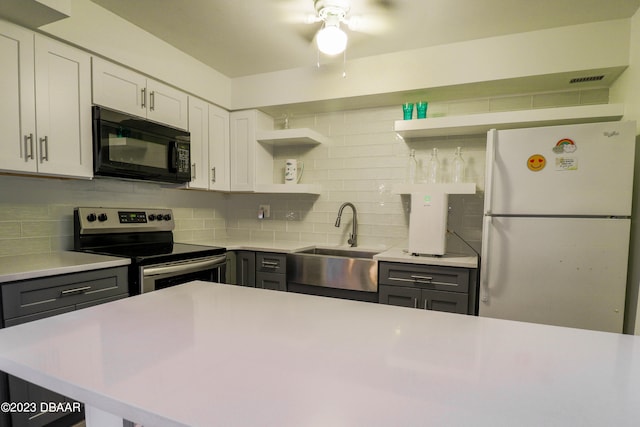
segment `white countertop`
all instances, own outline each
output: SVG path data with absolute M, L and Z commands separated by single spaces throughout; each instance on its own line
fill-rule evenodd
M 471 268 L 479 268 L 477 255 L 459 254 L 448 254 L 440 257 L 436 256 L 414 256 L 409 254 L 406 250 L 402 249 L 402 245 L 390 248 L 383 245 L 375 246 L 359 246 L 353 249 L 368 251 L 377 252 L 373 259 L 380 261 L 385 261 L 418 264 Z M 230 239 L 223 239 L 212 241 L 208 240 L 184 243 L 194 243 L 224 247 L 231 251 L 242 250 L 272 252 L 277 253 L 291 253 L 316 247 L 337 247 L 324 244 L 315 244 L 307 242 L 281 241 L 266 240 L 262 241 Z M 339 247 L 348 248 L 348 246 L 337 246 Z
M 112 267 L 125 266 L 130 264 L 130 260 L 126 258 L 121 258 L 87 253 L 68 251 L 62 251 L 53 253 L 39 254 L 7 256 L 0 257 L 0 283 L 44 277 Z
M 288 241 L 260 240 L 226 239 L 218 239 L 213 241 L 207 240 L 192 242 L 184 242 L 187 243 L 193 243 L 225 247 L 229 251 L 241 250 L 256 251 L 279 253 L 286 253 L 295 252 L 311 248 L 315 246 L 314 244 L 302 242 Z
M 478 268 L 478 257 L 474 255 L 454 254 L 448 254 L 441 256 L 415 256 L 410 254 L 404 249 L 396 247 L 389 249 L 374 256 L 378 261 L 384 261 L 428 265 L 456 267 L 473 268 Z
M 636 426 L 640 417 L 640 337 L 412 309 L 228 285 L 194 282 L 0 330 L 0 369 L 85 402 L 89 415 L 110 413 L 149 426 L 492 426 Z

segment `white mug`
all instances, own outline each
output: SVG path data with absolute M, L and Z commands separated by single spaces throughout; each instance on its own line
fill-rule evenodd
M 285 184 L 297 184 L 300 180 L 303 172 L 304 166 L 303 162 L 295 159 L 287 159 L 285 162 L 285 169 L 284 176 Z

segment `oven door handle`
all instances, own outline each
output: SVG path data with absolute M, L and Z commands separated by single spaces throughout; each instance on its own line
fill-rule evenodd
M 174 264 L 144 267 L 143 268 L 143 276 L 146 277 L 176 273 L 182 274 L 204 270 L 223 265 L 226 263 L 226 255 L 222 255 L 204 260 L 183 262 Z

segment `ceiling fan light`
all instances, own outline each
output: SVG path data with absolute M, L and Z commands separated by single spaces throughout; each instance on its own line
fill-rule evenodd
M 318 48 L 321 52 L 327 55 L 336 55 L 342 53 L 346 49 L 347 41 L 347 36 L 345 32 L 337 26 L 329 25 L 330 26 L 325 26 L 316 34 L 316 40 Z

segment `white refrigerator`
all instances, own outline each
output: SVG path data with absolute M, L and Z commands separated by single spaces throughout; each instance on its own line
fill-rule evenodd
M 598 123 L 488 132 L 479 310 L 480 316 L 622 333 L 624 315 L 635 151 L 636 122 L 606 122 Z

